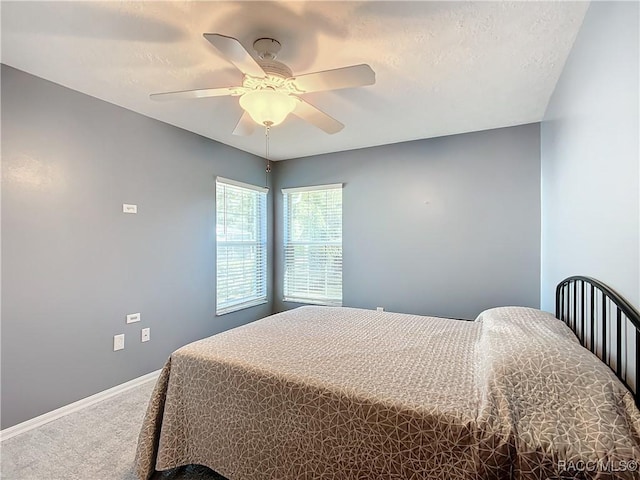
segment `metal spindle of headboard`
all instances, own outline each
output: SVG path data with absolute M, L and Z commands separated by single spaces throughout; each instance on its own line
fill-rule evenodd
M 640 314 L 631 304 L 615 291 L 601 282 L 592 278 L 583 276 L 572 276 L 559 283 L 556 289 L 556 317 L 566 323 L 576 335 L 581 343 L 610 367 L 627 388 L 633 392 L 636 403 L 640 409 Z

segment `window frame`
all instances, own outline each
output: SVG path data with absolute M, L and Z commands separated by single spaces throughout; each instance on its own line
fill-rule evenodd
M 237 181 L 223 177 L 217 176 L 216 181 L 215 233 L 216 251 L 216 317 L 266 303 L 268 302 L 268 266 L 267 205 L 268 188 Z M 219 189 L 221 185 L 226 188 L 239 189 L 248 193 L 257 195 L 255 199 L 257 206 L 255 232 L 255 240 L 237 240 L 231 241 L 227 240 L 221 241 L 219 237 L 220 206 L 218 200 Z M 221 247 L 244 246 L 255 246 L 256 264 L 255 272 L 256 294 L 252 296 L 247 296 L 236 301 L 230 301 L 228 296 L 221 302 L 220 288 L 221 284 L 220 271 L 221 261 L 220 263 Z M 225 203 L 224 215 L 226 220 L 229 214 Z
M 343 196 L 342 191 L 344 184 L 340 183 L 332 184 L 318 185 L 301 187 L 285 188 L 281 190 L 283 197 L 283 264 L 283 301 L 288 302 L 319 305 L 334 306 L 342 306 L 343 298 L 343 283 L 342 279 L 343 255 L 343 251 L 342 247 L 343 243 Z M 311 296 L 306 296 L 299 291 L 288 291 L 288 248 L 294 245 L 303 246 L 327 246 L 340 248 L 340 273 L 339 277 L 340 291 L 339 298 Z M 290 240 L 291 233 L 290 202 L 291 194 L 319 191 L 334 190 L 340 190 L 340 241 L 327 241 L 321 242 L 309 240 L 305 241 L 294 241 Z M 325 290 L 328 290 L 328 281 L 324 286 Z

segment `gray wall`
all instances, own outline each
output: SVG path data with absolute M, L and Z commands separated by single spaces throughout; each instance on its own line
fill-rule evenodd
M 343 302 L 345 306 L 368 308 L 382 306 L 391 311 L 469 318 L 473 318 L 484 309 L 499 305 L 512 304 L 538 307 L 540 291 L 540 189 L 539 124 L 522 126 L 411 142 L 279 162 L 275 165 L 274 208 L 277 213 L 282 211 L 281 188 L 343 182 Z M 282 217 L 275 214 L 275 310 L 292 309 L 296 304 L 282 302 Z
M 638 2 L 592 2 L 547 110 L 541 129 L 542 205 L 542 308 L 554 311 L 553 289 L 557 282 L 570 275 L 581 274 L 596 277 L 617 290 L 636 305 L 640 305 L 639 236 L 639 157 L 639 113 L 639 9 Z
M 160 368 L 172 350 L 186 343 L 270 314 L 273 305 L 269 304 L 215 318 L 215 174 L 261 185 L 264 181 L 264 160 L 9 68 L 2 65 L 2 357 L 2 429 Z M 126 333 L 126 350 L 112 352 L 113 334 Z M 122 203 L 138 204 L 139 214 L 130 216 L 122 213 Z M 142 322 L 125 325 L 126 313 L 142 312 Z M 151 342 L 140 343 L 140 328 L 151 327 Z

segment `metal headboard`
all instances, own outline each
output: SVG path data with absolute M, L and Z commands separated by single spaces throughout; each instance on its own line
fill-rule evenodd
M 631 304 L 615 291 L 598 280 L 583 276 L 572 276 L 559 283 L 556 289 L 556 317 L 565 322 L 574 332 L 582 344 L 597 356 L 612 369 L 617 376 L 634 395 L 636 404 L 640 409 L 640 398 L 638 380 L 640 376 L 640 327 L 640 314 Z

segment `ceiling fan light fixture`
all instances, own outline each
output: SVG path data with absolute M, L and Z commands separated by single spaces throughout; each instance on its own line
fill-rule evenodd
M 239 100 L 240 105 L 251 117 L 254 121 L 260 125 L 267 126 L 274 126 L 283 122 L 286 118 L 294 109 L 296 105 L 295 98 L 285 93 L 274 90 L 257 90 L 244 93 Z

